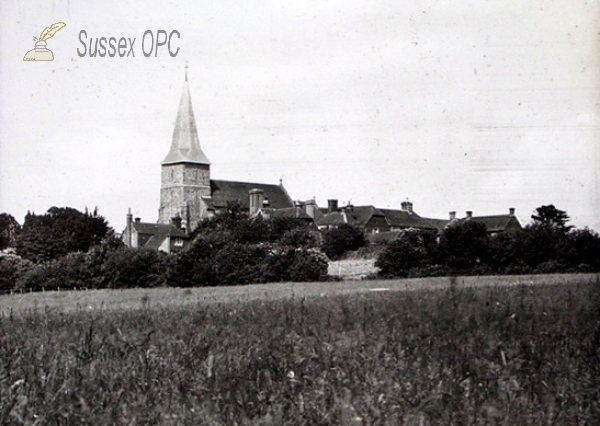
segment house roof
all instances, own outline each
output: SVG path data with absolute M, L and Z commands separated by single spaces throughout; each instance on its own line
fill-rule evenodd
M 293 201 L 284 189 L 282 185 L 265 184 L 248 182 L 240 182 L 221 180 L 211 180 L 211 187 L 212 201 L 215 208 L 226 208 L 229 202 L 239 202 L 243 209 L 249 209 L 249 191 L 253 189 L 260 189 L 264 191 L 265 200 L 267 200 L 269 208 L 281 209 L 294 207 Z
M 208 159 L 200 147 L 198 136 L 187 79 L 187 72 L 173 133 L 171 147 L 169 152 L 162 163 L 162 165 L 179 163 L 183 162 L 209 165 L 210 163 Z
M 291 207 L 279 209 L 273 209 L 271 216 L 275 218 L 279 217 L 296 218 L 306 219 L 313 220 L 304 210 L 304 209 L 298 206 L 293 206 L 295 207 Z
M 458 219 L 452 222 L 450 225 L 461 225 L 467 222 L 467 221 L 471 221 L 484 224 L 486 227 L 488 232 L 500 232 L 505 231 L 508 227 L 512 219 L 516 220 L 518 227 L 522 227 L 518 221 L 515 216 L 508 214 L 504 214 L 502 215 L 476 216 Z
M 434 228 L 441 231 L 447 226 L 450 221 L 450 220 L 446 219 L 426 218 L 422 218 L 424 221 L 429 222 L 432 226 Z
M 182 230 L 171 224 L 152 223 L 142 222 L 133 222 L 132 225 L 136 231 L 140 234 L 153 235 L 162 235 L 180 238 L 187 238 L 187 234 Z
M 345 210 L 348 216 L 351 224 L 359 226 L 365 226 L 373 216 L 385 217 L 382 211 L 371 205 L 368 206 L 353 206 L 352 208 Z
M 168 237 L 174 238 L 189 239 L 188 235 L 182 230 L 171 224 L 150 223 L 142 222 L 133 222 L 132 226 L 139 235 L 151 236 L 145 243 L 143 247 L 155 250 L 159 249 Z
M 417 214 L 406 210 L 388 209 L 380 209 L 385 216 L 388 222 L 392 228 L 408 228 L 431 229 L 438 229 L 430 220 L 422 218 Z
M 337 226 L 341 224 L 349 223 L 348 218 L 345 212 L 335 211 L 336 212 L 327 213 L 320 219 L 316 222 L 318 226 Z
M 207 209 L 210 210 L 214 210 L 214 203 L 212 197 L 202 196 L 202 200 L 205 204 Z
M 384 215 L 380 210 L 370 204 L 369 206 L 355 206 L 343 208 L 340 210 L 329 213 L 323 213 L 323 217 L 319 218 L 317 221 L 318 226 L 329 226 L 334 225 L 336 226 L 345 223 L 360 227 L 365 226 L 373 216 L 385 217 Z

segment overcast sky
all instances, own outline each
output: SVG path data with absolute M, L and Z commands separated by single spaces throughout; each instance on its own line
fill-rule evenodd
M 161 161 L 168 152 L 184 78 L 184 64 L 189 61 L 189 82 L 201 145 L 211 162 L 211 177 L 218 179 L 278 183 L 280 178 L 293 199 L 315 198 L 320 206 L 326 206 L 328 197 L 359 205 L 399 208 L 402 201 L 410 198 L 416 212 L 424 216 L 446 218 L 449 211 L 473 210 L 475 215 L 504 213 L 514 206 L 523 225 L 537 206 L 551 203 L 570 214 L 573 224 L 600 230 L 600 4 L 597 0 L 463 1 L 306 1 L 157 1 L 0 0 L 0 211 L 9 212 L 21 223 L 27 210 L 43 213 L 52 206 L 98 209 L 119 233 L 124 226 L 127 209 L 151 223 L 158 218 Z M 81 29 L 87 31 L 87 41 L 100 37 L 135 38 L 134 57 L 79 57 Z M 47 42 L 56 59 L 51 62 L 25 62 L 21 60 L 45 27 L 61 20 L 67 24 Z M 181 33 L 171 46 L 181 50 L 172 58 L 164 46 L 157 57 L 143 57 L 142 40 L 145 30 Z

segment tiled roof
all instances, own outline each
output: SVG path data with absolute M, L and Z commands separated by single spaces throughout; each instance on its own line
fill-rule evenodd
M 377 216 L 384 217 L 384 214 L 378 209 L 371 205 L 369 206 L 354 206 L 350 209 L 347 209 L 346 212 L 349 218 L 350 223 L 356 226 L 365 226 L 373 216 Z
M 324 217 L 317 221 L 318 226 L 336 226 L 345 223 L 360 227 L 365 227 L 372 219 L 377 217 L 384 218 L 390 227 L 401 229 L 407 228 L 430 229 L 435 230 L 442 229 L 446 222 L 440 219 L 429 219 L 421 218 L 418 214 L 404 210 L 388 209 L 380 209 L 372 206 L 354 206 L 353 208 L 324 214 Z
M 293 207 L 278 209 L 274 209 L 271 217 L 275 218 L 280 217 L 298 218 L 305 219 L 312 219 L 304 210 L 304 209 L 298 206 Z
M 430 229 L 438 229 L 435 225 L 428 220 L 421 217 L 417 214 L 406 210 L 386 209 L 380 209 L 385 216 L 388 222 L 392 228 L 407 228 Z
M 504 231 L 509 227 L 511 220 L 515 220 L 514 226 L 519 229 L 521 226 L 516 217 L 509 214 L 505 214 L 501 215 L 479 216 L 474 216 L 470 218 L 466 218 L 458 219 L 450 225 L 461 225 L 467 222 L 467 221 L 471 221 L 484 224 L 486 227 L 488 232 L 500 232 Z
M 317 219 L 317 224 L 320 226 L 324 226 L 339 225 L 343 223 L 347 223 L 359 227 L 364 227 L 374 217 L 385 217 L 381 210 L 371 205 L 369 206 L 355 206 L 343 208 L 337 211 L 329 213 L 325 212 L 322 218 Z
M 134 228 L 139 234 L 154 235 L 162 235 L 181 238 L 186 238 L 187 234 L 182 230 L 170 224 L 151 223 L 143 222 L 133 222 L 132 224 Z
M 158 250 L 168 237 L 187 239 L 188 235 L 182 230 L 171 224 L 148 223 L 142 222 L 133 222 L 132 225 L 139 235 L 150 235 L 150 238 L 145 242 L 144 247 L 151 249 Z
M 450 221 L 447 219 L 424 218 L 423 218 L 422 218 L 424 221 L 429 222 L 432 226 L 434 228 L 440 231 L 441 231 L 447 226 Z
M 278 209 L 294 207 L 293 202 L 285 190 L 282 185 L 278 185 L 246 182 L 239 182 L 220 180 L 211 180 L 211 188 L 212 200 L 215 208 L 223 208 L 227 207 L 228 202 L 239 202 L 243 209 L 249 209 L 249 191 L 252 189 L 260 189 L 264 191 L 265 200 L 268 200 L 268 207 Z
M 214 203 L 212 197 L 202 196 L 202 200 L 205 204 L 207 209 L 210 210 L 214 210 Z
M 348 218 L 345 212 L 337 211 L 325 214 L 321 219 L 317 221 L 317 226 L 338 226 L 342 224 L 349 223 Z

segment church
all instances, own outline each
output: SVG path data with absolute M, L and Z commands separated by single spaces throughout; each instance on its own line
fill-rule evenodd
M 160 206 L 157 222 L 142 222 L 140 218 L 133 218 L 130 211 L 127 215 L 126 228 L 122 234 L 123 242 L 130 247 L 144 247 L 172 253 L 182 250 L 187 243 L 189 233 L 203 220 L 225 211 L 231 203 L 236 203 L 251 216 L 265 212 L 280 212 L 289 215 L 305 216 L 295 204 L 281 182 L 277 184 L 269 184 L 211 179 L 210 162 L 200 145 L 189 88 L 186 68 L 185 81 L 173 132 L 170 149 L 161 164 Z
M 261 217 L 265 219 L 277 217 L 291 217 L 304 220 L 311 229 L 323 231 L 336 228 L 343 224 L 349 224 L 363 230 L 370 241 L 388 241 L 396 238 L 404 230 L 417 229 L 441 232 L 446 228 L 471 221 L 485 224 L 489 233 L 494 234 L 522 229 L 512 207 L 507 214 L 488 216 L 473 216 L 472 211 L 467 211 L 465 219 L 458 219 L 455 212 L 450 212 L 450 219 L 437 219 L 421 217 L 413 209 L 413 204 L 407 200 L 401 203 L 401 209 L 383 209 L 372 206 L 355 206 L 349 205 L 339 208 L 336 199 L 329 199 L 327 208 L 319 208 L 314 200 L 294 202 L 280 180 L 279 184 L 269 184 L 211 179 L 210 162 L 200 145 L 189 88 L 186 66 L 185 81 L 173 132 L 170 149 L 161 164 L 160 204 L 157 222 L 142 222 L 140 218 L 133 218 L 130 210 L 127 215 L 126 227 L 121 238 L 128 247 L 141 247 L 173 253 L 183 250 L 189 240 L 189 235 L 202 220 L 224 213 L 233 202 L 251 217 Z

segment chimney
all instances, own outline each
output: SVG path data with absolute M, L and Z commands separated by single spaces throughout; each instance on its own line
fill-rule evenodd
M 306 201 L 305 206 L 305 210 L 308 215 L 312 218 L 314 219 L 315 218 L 316 204 L 315 200 L 313 199 Z
M 401 205 L 402 210 L 412 213 L 413 211 L 413 203 L 407 200 L 407 201 L 402 202 Z
M 471 211 L 466 211 L 466 216 L 468 219 L 472 218 L 472 216 L 473 212 Z
M 177 216 L 172 218 L 172 223 L 176 228 L 181 229 L 182 227 L 182 219 L 179 215 Z
M 450 210 L 449 215 L 450 220 L 455 220 L 456 218 L 456 211 L 451 211 Z
M 125 242 L 128 247 L 131 247 L 132 243 L 132 228 L 133 218 L 130 207 L 126 216 L 126 240 Z
M 336 199 L 328 199 L 328 211 L 329 213 L 334 212 L 338 210 L 338 200 Z
M 513 207 L 509 208 L 509 215 L 512 216 L 510 217 L 515 216 L 515 209 L 516 208 Z
M 141 222 L 141 218 L 139 217 L 137 217 L 133 220 L 135 220 L 135 223 L 139 223 Z
M 265 199 L 264 190 L 255 188 L 249 191 L 249 216 L 252 217 L 263 207 L 263 203 Z

